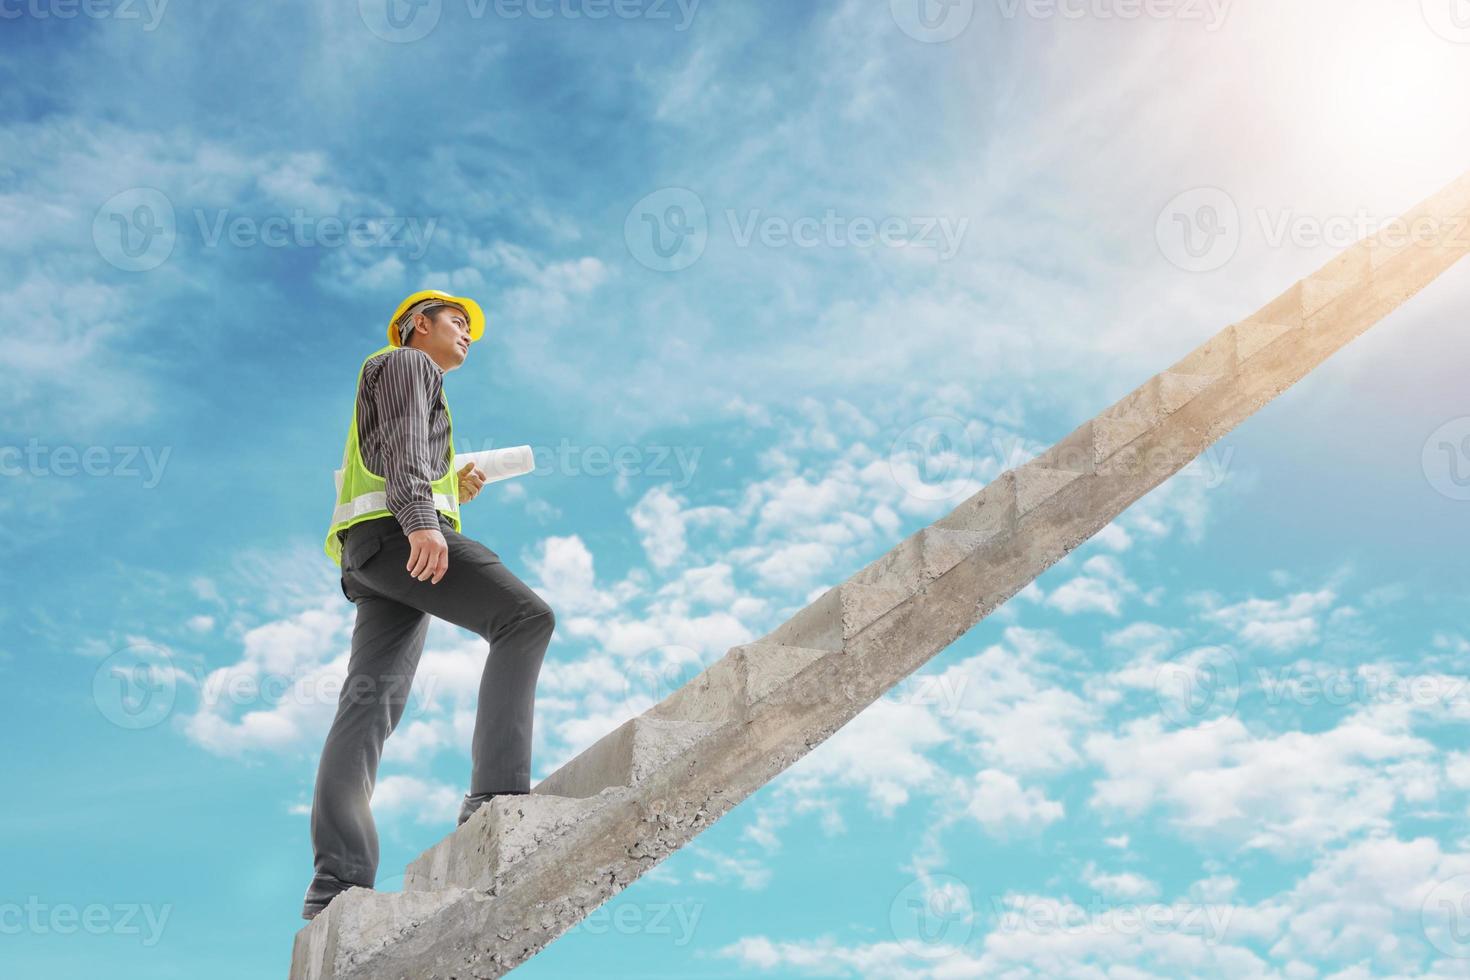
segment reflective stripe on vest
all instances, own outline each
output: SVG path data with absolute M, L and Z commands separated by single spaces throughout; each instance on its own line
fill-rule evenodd
M 351 424 L 344 449 L 342 469 L 335 474 L 337 497 L 324 547 L 327 554 L 339 567 L 341 563 L 341 541 L 337 533 L 357 523 L 381 517 L 393 516 L 387 505 L 386 482 L 383 477 L 368 470 L 362 459 L 358 437 L 357 398 L 355 391 Z M 449 425 L 449 464 L 444 474 L 431 482 L 434 506 L 438 512 L 448 517 L 456 531 L 461 529 L 458 498 L 458 479 L 453 463 L 452 417 L 446 397 L 443 402 Z M 365 359 L 359 372 L 358 391 L 367 362 L 396 348 L 390 345 L 373 352 Z
M 365 514 L 387 511 L 386 491 L 377 491 L 364 494 L 336 507 L 333 514 L 333 525 L 354 522 Z M 454 498 L 447 495 L 435 493 L 434 498 L 435 508 L 441 512 L 449 512 L 456 510 Z

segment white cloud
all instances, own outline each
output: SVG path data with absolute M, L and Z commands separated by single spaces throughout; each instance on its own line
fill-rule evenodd
M 1161 890 L 1157 882 L 1132 872 L 1106 872 L 1098 868 L 1096 864 L 1089 862 L 1083 870 L 1081 877 L 1084 884 L 1109 900 L 1129 902 L 1154 898 L 1158 896 Z
M 1062 804 L 1047 798 L 1044 792 L 1036 787 L 1024 787 L 1013 775 L 994 769 L 986 769 L 976 775 L 967 809 L 968 814 L 992 836 L 1004 837 L 1019 833 L 1032 833 L 1062 818 L 1065 812 Z
M 391 816 L 406 815 L 421 824 L 446 824 L 454 820 L 464 792 L 449 785 L 405 775 L 388 775 L 376 781 L 372 797 L 372 806 L 375 815 Z
M 1155 807 L 1163 808 L 1176 828 L 1199 840 L 1207 840 L 1226 847 L 1294 854 L 1358 833 L 1387 828 L 1398 803 L 1422 797 L 1425 770 L 1413 764 L 1433 756 L 1433 745 L 1409 734 L 1391 718 L 1363 711 L 1320 733 L 1254 734 L 1234 716 L 1197 728 L 1166 730 L 1157 718 L 1129 721 L 1119 734 L 1096 732 L 1085 741 L 1086 751 L 1105 771 L 1094 787 L 1093 804 L 1121 816 L 1135 817 Z
M 1068 615 L 1084 612 L 1097 612 L 1112 616 L 1120 615 L 1125 597 L 1138 591 L 1137 586 L 1127 577 L 1118 561 L 1106 555 L 1097 555 L 1085 561 L 1082 567 L 1083 573 L 1071 579 L 1055 589 L 1046 598 L 1045 603 Z
M 1336 599 L 1335 593 L 1328 588 L 1314 592 L 1298 592 L 1279 600 L 1254 598 L 1222 607 L 1215 606 L 1211 597 L 1203 597 L 1205 618 L 1233 630 L 1245 644 L 1277 652 L 1290 652 L 1315 643 L 1319 639 L 1321 627 L 1320 615 L 1331 609 Z
M 926 754 L 935 747 L 949 741 L 951 736 L 928 709 L 882 698 L 863 710 L 849 723 L 786 771 L 777 781 L 778 792 L 805 796 L 840 787 L 859 789 L 867 794 L 870 805 L 881 814 L 888 815 L 907 802 L 912 792 L 933 792 L 948 783 L 948 777 Z

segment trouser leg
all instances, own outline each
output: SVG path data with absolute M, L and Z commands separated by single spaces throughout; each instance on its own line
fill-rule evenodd
M 410 549 L 406 536 L 390 528 L 382 535 L 381 552 L 353 572 L 357 580 L 376 592 L 475 633 L 487 641 L 490 649 L 482 674 L 472 747 L 471 794 L 529 789 L 535 687 L 556 620 L 549 605 L 503 564 L 497 554 L 481 543 L 456 532 L 445 521 L 440 524 L 449 548 L 448 570 L 437 585 L 415 579 L 404 570 Z
M 347 675 L 319 763 L 311 820 L 316 876 L 308 896 L 328 897 L 341 889 L 339 884 L 374 885 L 379 856 L 378 838 L 369 805 L 385 740 L 402 718 L 429 625 L 429 617 L 421 611 L 384 597 L 368 596 L 358 601 Z
M 529 613 L 487 636 L 490 648 L 480 683 L 475 729 L 472 744 L 471 794 L 492 793 L 529 790 L 535 690 L 540 668 L 554 628 L 554 617 L 550 610 Z M 516 578 L 502 566 L 498 566 L 505 577 Z

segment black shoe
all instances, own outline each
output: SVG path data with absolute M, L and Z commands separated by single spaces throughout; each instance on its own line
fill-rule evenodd
M 464 798 L 459 812 L 457 825 L 462 825 L 486 802 L 499 796 L 508 796 L 529 795 L 529 790 L 522 791 L 505 791 L 483 794 L 467 794 Z
M 312 920 L 325 909 L 336 896 L 352 887 L 365 887 L 342 881 L 328 874 L 318 874 L 313 880 L 307 891 L 302 908 L 302 919 Z

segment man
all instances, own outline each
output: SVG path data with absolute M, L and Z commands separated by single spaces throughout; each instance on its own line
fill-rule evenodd
M 472 631 L 488 641 L 489 655 L 482 674 L 473 740 L 471 785 L 458 814 L 461 824 L 491 796 L 528 793 L 535 685 L 555 625 L 552 610 L 484 545 L 460 534 L 459 504 L 475 498 L 487 476 L 473 464 L 452 470 L 452 420 L 443 391 L 443 374 L 461 366 L 484 329 L 484 316 L 475 301 L 428 289 L 409 296 L 396 310 L 388 329 L 389 345 L 369 356 L 362 367 L 326 551 L 340 565 L 343 594 L 357 606 L 347 676 L 319 764 L 310 823 L 316 871 L 305 897 L 302 916 L 310 920 L 349 886 L 373 887 L 379 858 L 378 841 L 369 805 L 384 742 L 402 717 L 431 615 Z

